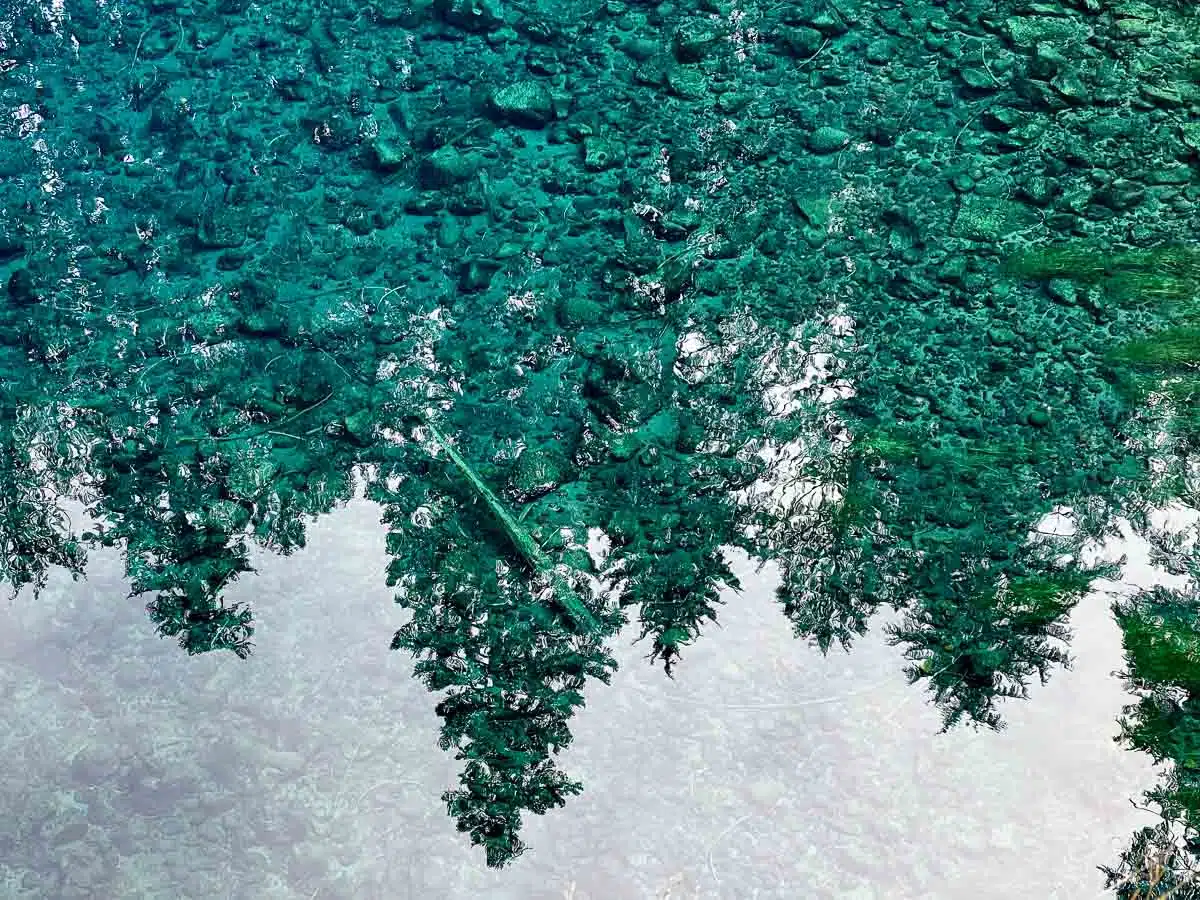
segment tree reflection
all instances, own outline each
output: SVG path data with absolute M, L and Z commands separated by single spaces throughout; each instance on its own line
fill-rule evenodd
M 307 524 L 352 498 L 355 472 L 383 511 L 389 583 L 412 618 L 392 639 L 431 691 L 446 691 L 437 708 L 442 746 L 465 765 L 444 800 L 457 825 L 500 867 L 520 854 L 522 813 L 546 813 L 583 788 L 554 765 L 589 678 L 608 683 L 615 664 L 607 646 L 635 610 L 641 639 L 668 676 L 737 584 L 724 553 L 736 547 L 779 566 L 781 608 L 798 637 L 848 650 L 882 608 L 900 614 L 888 631 L 949 727 L 1001 728 L 1000 704 L 1067 663 L 1068 615 L 1093 580 L 1115 570 L 1082 564 L 1084 543 L 1114 532 L 1119 514 L 1143 528 L 1153 505 L 1193 497 L 1199 258 L 1187 247 L 1022 246 L 1019 233 L 1004 241 L 1005 267 L 993 247 L 949 260 L 902 208 L 913 199 L 899 186 L 869 218 L 854 206 L 877 194 L 869 173 L 842 172 L 843 157 L 755 164 L 792 143 L 800 120 L 759 108 L 714 130 L 704 104 L 666 113 L 649 100 L 606 96 L 589 112 L 597 125 L 627 102 L 628 119 L 647 119 L 656 150 L 636 155 L 619 176 L 583 114 L 546 147 L 567 145 L 583 162 L 521 170 L 526 139 L 494 140 L 487 156 L 475 154 L 497 123 L 460 112 L 452 128 L 442 122 L 443 95 L 428 96 L 427 123 L 404 107 L 405 138 L 391 143 L 358 119 L 364 102 L 357 86 L 338 101 L 336 114 L 305 103 L 355 40 L 392 69 L 371 72 L 391 101 L 413 86 L 377 53 L 360 4 L 338 4 L 335 29 L 284 28 L 301 48 L 276 57 L 264 40 L 244 67 L 204 64 L 189 96 L 174 92 L 150 58 L 171 53 L 150 5 L 133 5 L 108 25 L 78 23 L 85 40 L 109 39 L 121 58 L 84 100 L 60 88 L 59 106 L 2 120 L 22 177 L 1 180 L 5 301 L 0 305 L 0 578 L 36 593 L 53 565 L 82 574 L 85 546 L 118 546 L 134 594 L 160 633 L 191 653 L 252 651 L 253 610 L 225 604 L 224 589 L 251 571 L 251 545 L 285 556 L 304 546 Z M 1164 827 L 1139 833 L 1122 866 L 1144 881 L 1150 851 L 1182 823 L 1191 853 L 1197 808 L 1190 672 L 1195 597 L 1159 592 L 1113 608 L 1125 632 L 1131 689 L 1144 694 L 1127 714 L 1121 739 L 1176 768 L 1162 788 L 1147 795 L 1164 813 Z M 69 44 L 53 20 L 23 9 L 13 84 L 34 94 L 56 78 L 68 84 Z M 391 202 L 432 234 L 399 252 L 376 193 L 402 180 L 412 190 Z M 99 527 L 79 535 L 56 507 L 64 496 L 83 498 Z M 284 120 L 304 141 L 268 138 L 245 123 Z M 1070 509 L 1071 534 L 1035 535 L 1047 514 Z M 43 136 L 37 129 L 59 112 L 85 126 Z M 606 47 L 606 35 L 580 35 L 577 59 Z M 805 197 L 780 187 L 782 171 L 798 186 L 839 183 Z M 724 94 L 723 122 L 757 99 Z M 451 107 L 478 86 L 446 78 Z M 526 210 L 509 192 L 543 191 L 543 206 Z M 271 88 L 261 112 L 233 99 Z M 1182 884 L 1186 855 L 1166 855 Z M 893 145 L 880 121 L 877 152 Z M 319 64 L 296 72 L 295 52 Z
M 582 332 L 566 347 L 557 332 L 528 329 L 522 346 L 488 350 L 490 330 L 428 311 L 392 317 L 386 346 L 282 326 L 268 336 L 151 317 L 119 339 L 80 343 L 58 353 L 46 342 L 71 332 L 60 312 L 56 328 L 25 332 L 26 360 L 10 362 L 19 413 L 8 430 L 10 541 L 8 581 L 38 588 L 52 564 L 82 569 L 82 544 L 122 547 L 133 595 L 153 595 L 146 607 L 158 631 L 194 654 L 223 648 L 245 658 L 253 631 L 251 609 L 222 602 L 224 587 L 251 569 L 249 543 L 285 555 L 304 545 L 306 521 L 349 500 L 356 469 L 387 526 L 388 581 L 413 617 L 391 641 L 417 658 L 415 672 L 432 691 L 441 691 L 442 747 L 465 761 L 461 788 L 444 795 L 450 813 L 497 867 L 522 853 L 521 811 L 544 812 L 583 788 L 553 765 L 589 677 L 607 683 L 616 664 L 605 647 L 633 607 L 666 673 L 718 612 L 720 590 L 737 585 L 722 551 L 734 545 L 782 565 L 779 599 L 798 636 L 847 648 L 885 604 L 904 616 L 887 634 L 905 648 L 910 682 L 926 681 L 948 729 L 961 721 L 1000 729 L 999 699 L 1026 696 L 1029 679 L 1068 663 L 1066 618 L 1093 579 L 1114 571 L 1077 562 L 1087 527 L 1068 538 L 1025 540 L 1056 502 L 1083 507 L 1093 484 L 1110 505 L 1119 494 L 1110 481 L 1069 482 L 1106 426 L 1063 447 L 1035 432 L 1005 441 L 930 429 L 919 420 L 865 423 L 878 375 L 860 365 L 853 399 L 822 401 L 819 381 L 793 391 L 785 414 L 765 399 L 813 361 L 812 349 L 784 351 L 779 331 L 754 328 L 747 310 L 689 326 L 696 338 L 683 340 L 673 315 Z M 56 518 L 50 474 L 61 491 L 81 489 L 100 528 L 78 536 Z M 206 310 L 210 322 L 236 320 L 245 293 L 231 288 Z M 36 454 L 64 451 L 39 472 L 31 463 Z M 600 533 L 609 547 L 596 559 L 587 544 Z M 510 353 L 532 362 L 514 379 Z M 285 314 L 268 304 L 260 312 L 283 323 Z M 76 313 L 78 332 L 99 326 Z M 1137 472 L 1123 469 L 1131 497 Z

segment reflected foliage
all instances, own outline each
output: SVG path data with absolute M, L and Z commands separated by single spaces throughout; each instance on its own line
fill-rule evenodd
M 722 549 L 733 545 L 782 564 L 781 606 L 797 632 L 827 652 L 835 641 L 847 649 L 885 603 L 904 616 L 887 634 L 904 649 L 909 681 L 925 682 L 948 730 L 961 721 L 1000 729 L 999 700 L 1026 697 L 1029 681 L 1068 663 L 1066 618 L 1094 578 L 1115 574 L 1113 567 L 1084 567 L 1075 560 L 1087 527 L 1068 538 L 1023 539 L 1058 501 L 1086 510 L 1088 488 L 1110 505 L 1142 482 L 1131 454 L 1085 461 L 1096 478 L 1072 482 L 1083 452 L 1106 441 L 1102 420 L 1089 435 L 1056 444 L 1028 414 L 1024 432 L 1002 438 L 868 416 L 872 373 L 860 371 L 856 395 L 829 405 L 803 396 L 788 415 L 774 414 L 767 404 L 722 402 L 727 395 L 761 396 L 771 385 L 765 360 L 785 358 L 771 338 L 749 341 L 695 378 L 680 363 L 680 339 L 659 323 L 650 376 L 617 378 L 606 350 L 589 343 L 559 362 L 553 378 L 523 389 L 528 430 L 483 397 L 453 398 L 442 386 L 452 378 L 487 379 L 487 371 L 429 374 L 420 341 L 453 356 L 452 343 L 482 340 L 470 331 L 430 330 L 427 316 L 412 320 L 373 361 L 334 340 L 238 337 L 159 350 L 152 338 L 83 346 L 63 359 L 49 359 L 39 333 L 28 333 L 21 422 L 40 415 L 40 441 L 13 427 L 7 452 L 25 486 L 18 500 L 29 522 L 42 521 L 40 545 L 22 552 L 11 583 L 36 587 L 49 565 L 82 564 L 80 545 L 120 546 L 134 594 L 154 597 L 146 606 L 160 634 L 176 638 L 189 653 L 221 649 L 250 653 L 251 610 L 221 601 L 223 588 L 251 570 L 250 544 L 286 555 L 305 544 L 305 521 L 350 499 L 356 470 L 387 526 L 388 582 L 412 617 L 390 644 L 417 658 L 415 672 L 440 699 L 441 745 L 464 761 L 460 788 L 443 796 L 449 812 L 496 867 L 520 855 L 522 812 L 544 813 L 583 789 L 553 762 L 571 739 L 568 724 L 589 678 L 607 683 L 616 664 L 606 648 L 633 606 L 666 674 L 718 612 L 721 589 L 737 586 Z M 41 470 L 85 493 L 100 528 L 78 536 L 55 524 L 53 499 L 31 458 L 65 441 L 82 449 Z M 1129 746 L 1165 755 L 1183 753 L 1171 718 L 1147 701 Z M 1178 669 L 1176 657 L 1141 657 L 1126 644 L 1144 681 Z M 605 365 L 604 392 L 563 388 Z M 485 450 L 476 433 L 486 428 L 491 447 L 529 442 L 511 457 Z M 1129 613 L 1117 611 L 1128 638 L 1162 633 L 1156 624 L 1138 632 Z M 1189 795 L 1174 786 L 1154 800 L 1183 810 Z M 615 395 L 636 385 L 640 405 L 629 411 Z M 586 545 L 601 532 L 608 548 L 598 557 Z M 593 626 L 569 610 L 565 595 L 581 604 Z M 645 333 L 639 323 L 627 331 L 626 345 Z
M 1195 527 L 1172 531 L 1150 526 L 1146 513 L 1150 505 L 1172 503 L 1198 509 L 1194 459 L 1198 435 L 1189 380 L 1200 360 L 1192 335 L 1200 289 L 1200 254 L 1188 247 L 1168 246 L 1149 251 L 1104 253 L 1092 248 L 1064 248 L 1024 254 L 1010 267 L 1030 277 L 1067 279 L 1091 286 L 1097 298 L 1150 309 L 1158 316 L 1157 327 L 1115 344 L 1105 355 L 1114 383 L 1134 407 L 1145 434 L 1153 434 L 1154 460 L 1159 465 L 1141 501 L 1128 510 L 1152 545 L 1154 562 L 1171 574 L 1189 577 L 1189 587 L 1181 591 L 1158 586 L 1113 603 L 1112 610 L 1122 631 L 1126 670 L 1122 673 L 1127 689 L 1140 699 L 1124 709 L 1117 741 L 1127 748 L 1142 751 L 1167 768 L 1157 787 L 1144 793 L 1147 809 L 1160 815 L 1160 822 L 1137 832 L 1117 867 L 1102 867 L 1108 887 L 1123 899 L 1200 896 L 1200 730 L 1194 701 L 1200 686 L 1200 563 L 1195 554 Z
M 119 547 L 133 596 L 143 597 L 154 628 L 189 652 L 252 652 L 253 610 L 222 598 L 259 550 L 288 555 L 305 545 L 307 524 L 363 492 L 382 509 L 389 585 L 411 618 L 391 639 L 437 699 L 441 748 L 463 762 L 459 787 L 443 796 L 449 815 L 497 868 L 523 853 L 522 816 L 558 808 L 584 787 L 555 765 L 590 680 L 608 684 L 616 665 L 608 649 L 629 618 L 668 677 L 719 614 L 723 591 L 738 587 L 726 553 L 735 547 L 782 572 L 777 599 L 797 638 L 848 651 L 885 607 L 899 616 L 885 632 L 950 727 L 1002 728 L 1001 705 L 1070 663 L 1068 616 L 1094 580 L 1117 570 L 1082 563 L 1085 544 L 1116 533 L 1117 515 L 1145 530 L 1154 504 L 1195 498 L 1198 253 L 1173 241 L 1145 236 L 1139 248 L 1027 242 L 1028 228 L 931 240 L 906 207 L 937 207 L 895 141 L 908 99 L 867 129 L 870 165 L 841 154 L 851 139 L 790 111 L 796 87 L 777 78 L 698 106 L 680 102 L 702 88 L 679 71 L 729 43 L 741 54 L 720 61 L 722 84 L 756 76 L 744 31 L 677 31 L 670 76 L 639 65 L 630 83 L 668 85 L 672 104 L 599 87 L 559 123 L 560 95 L 462 76 L 465 60 L 401 55 L 423 28 L 467 46 L 473 71 L 509 72 L 486 38 L 502 21 L 489 7 L 332 4 L 318 29 L 292 3 L 276 41 L 247 41 L 244 67 L 214 31 L 153 28 L 154 6 L 133 5 L 125 18 L 77 22 L 80 38 L 117 52 L 120 72 L 84 103 L 67 90 L 71 43 L 30 3 L 0 95 L 23 115 L 2 124 L 16 160 L 0 223 L 0 579 L 36 594 L 53 566 L 82 574 L 86 547 Z M 1149 800 L 1163 811 L 1164 826 L 1139 833 L 1109 885 L 1185 884 L 1197 818 L 1195 597 L 1159 591 L 1116 606 L 1138 704 L 1126 711 L 1121 741 L 1175 767 Z M 804 66 L 845 31 L 831 14 L 819 31 L 774 3 L 755 13 L 778 54 L 806 45 Z M 569 45 L 570 64 L 616 52 L 603 28 L 566 38 L 522 16 L 514 22 L 541 48 Z M 58 85 L 61 116 L 87 123 L 78 139 L 29 106 L 44 84 Z M 61 496 L 82 498 L 97 527 L 79 534 L 56 507 Z M 643 133 L 627 155 L 608 126 L 618 106 Z M 157 62 L 179 56 L 206 77 L 168 86 Z M 826 142 L 800 161 L 787 150 L 801 132 Z M 1073 531 L 1050 535 L 1042 527 L 1053 512 L 1069 513 Z M 549 76 L 567 63 L 533 55 L 528 69 Z M 1188 851 L 1157 853 L 1178 824 Z M 374 42 L 377 27 L 401 29 L 384 54 Z M 860 89 L 845 76 L 828 77 L 840 94 Z M 345 60 L 363 55 L 367 78 Z
M 1200 645 L 1200 598 L 1194 589 L 1184 593 L 1157 587 L 1113 604 L 1113 611 L 1123 631 L 1127 670 L 1123 673 L 1128 689 L 1140 698 L 1137 704 L 1124 707 L 1119 740 L 1123 745 L 1149 754 L 1157 764 L 1167 764 L 1158 786 L 1144 793 L 1147 809 L 1160 815 L 1160 823 L 1140 829 L 1116 868 L 1103 867 L 1108 885 L 1122 898 L 1171 896 L 1200 897 L 1196 887 L 1200 849 L 1200 718 L 1196 701 L 1200 683 L 1197 650 Z

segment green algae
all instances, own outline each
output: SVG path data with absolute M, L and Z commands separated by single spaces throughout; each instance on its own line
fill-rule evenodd
M 1144 339 L 1130 341 L 1114 349 L 1110 355 L 1113 360 L 1132 367 L 1148 367 L 1164 371 L 1193 368 L 1200 363 L 1200 328 L 1190 327 L 1176 327 L 1162 330 Z

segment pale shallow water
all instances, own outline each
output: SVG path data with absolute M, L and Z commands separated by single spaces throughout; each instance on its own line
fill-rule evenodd
M 252 601 L 259 629 L 250 660 L 215 654 L 187 657 L 172 641 L 155 638 L 137 600 L 128 600 L 117 554 L 95 554 L 86 583 L 56 576 L 36 605 L 22 598 L 9 606 L 0 646 L 0 679 L 8 704 L 0 793 L 7 814 L 0 828 L 0 896 L 7 898 L 387 898 L 554 898 L 1085 898 L 1105 896 L 1097 864 L 1114 864 L 1133 830 L 1154 820 L 1128 803 L 1154 782 L 1149 759 L 1113 744 L 1118 710 L 1128 699 L 1111 672 L 1121 666 L 1120 639 L 1103 593 L 1084 599 L 1073 618 L 1075 664 L 1023 702 L 1002 706 L 1008 731 L 938 734 L 939 714 L 900 674 L 899 648 L 886 647 L 877 627 L 847 655 L 834 650 L 827 659 L 794 638 L 772 600 L 770 575 L 742 571 L 745 590 L 722 610 L 721 621 L 686 652 L 673 683 L 648 664 L 626 629 L 612 686 L 592 685 L 562 764 L 586 789 L 563 808 L 525 822 L 529 851 L 505 871 L 489 871 L 437 799 L 456 782 L 457 763 L 438 748 L 434 698 L 409 675 L 411 660 L 387 647 L 404 614 L 383 584 L 383 535 L 376 506 L 358 501 L 313 525 L 310 545 L 290 559 L 260 558 L 261 570 L 233 587 L 228 599 Z M 1155 576 L 1135 556 L 1129 576 L 1142 584 Z

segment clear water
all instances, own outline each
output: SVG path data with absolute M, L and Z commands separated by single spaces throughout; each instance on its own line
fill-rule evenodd
M 1154 784 L 1144 756 L 1112 744 L 1121 703 L 1119 633 L 1091 588 L 1119 566 L 1085 564 L 1085 545 L 1114 535 L 1119 516 L 1159 544 L 1147 511 L 1194 496 L 1195 224 L 1186 121 L 1194 78 L 1183 13 L 1040 5 L 759 4 L 412 2 L 10 2 L 0 14 L 0 500 L 0 577 L 14 589 L 3 670 L 12 704 L 0 885 L 14 897 L 835 896 L 1092 896 L 1129 843 L 1129 799 Z M 1149 705 L 1124 745 L 1176 760 L 1175 819 L 1190 824 L 1190 743 L 1190 665 L 1187 644 L 1196 638 L 1187 585 L 1116 611 L 1141 689 L 1172 705 L 1173 731 L 1156 730 Z M 1111 640 L 1084 666 L 1079 615 Z M 1075 530 L 1049 538 L 1035 534 L 1054 510 L 1070 510 Z M 1145 86 L 1150 65 L 1185 87 Z M 877 759 L 883 740 L 909 761 Z

